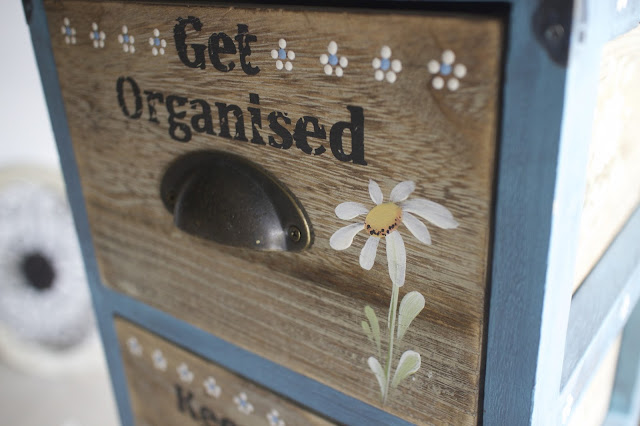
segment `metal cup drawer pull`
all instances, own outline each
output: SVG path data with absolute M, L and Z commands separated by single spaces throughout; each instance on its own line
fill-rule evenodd
M 180 157 L 169 165 L 162 180 L 160 194 L 165 207 L 173 214 L 175 226 L 187 233 L 225 245 L 271 251 L 301 251 L 312 244 L 312 233 L 310 224 L 302 206 L 286 186 L 262 167 L 242 157 L 220 151 L 196 151 Z

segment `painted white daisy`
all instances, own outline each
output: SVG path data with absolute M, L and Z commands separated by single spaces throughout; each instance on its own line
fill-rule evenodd
M 405 181 L 397 184 L 390 194 L 390 202 L 383 203 L 383 195 L 379 186 L 375 181 L 369 180 L 369 193 L 372 201 L 377 205 L 370 210 L 363 204 L 355 202 L 345 202 L 338 205 L 335 210 L 337 217 L 344 220 L 348 220 L 362 215 L 366 215 L 364 222 L 355 223 L 344 227 L 336 231 L 330 239 L 330 246 L 336 250 L 344 250 L 350 247 L 356 234 L 363 230 L 370 234 L 360 254 L 360 266 L 366 270 L 370 270 L 374 263 L 379 242 L 384 237 L 386 241 L 386 249 L 389 272 L 392 281 L 395 286 L 400 287 L 404 284 L 406 267 L 406 254 L 404 242 L 398 230 L 402 223 L 420 242 L 431 245 L 431 237 L 426 225 L 416 218 L 414 214 L 443 229 L 450 229 L 458 227 L 458 223 L 447 208 L 435 202 L 420 198 L 407 199 L 415 189 L 415 183 L 411 181 Z
M 135 356 L 141 356 L 143 351 L 142 347 L 136 337 L 130 337 L 127 341 L 127 345 L 131 354 Z

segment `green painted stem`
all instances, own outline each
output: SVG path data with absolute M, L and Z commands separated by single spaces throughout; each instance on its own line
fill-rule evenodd
M 386 381 L 384 390 L 383 395 L 383 399 L 382 404 L 384 405 L 386 401 L 388 395 L 391 378 L 391 371 L 393 355 L 394 344 L 395 334 L 395 326 L 397 307 L 397 302 L 399 290 L 399 287 L 394 284 L 392 292 L 392 296 L 389 311 L 390 309 L 389 334 L 389 346 L 388 357 L 386 365 Z

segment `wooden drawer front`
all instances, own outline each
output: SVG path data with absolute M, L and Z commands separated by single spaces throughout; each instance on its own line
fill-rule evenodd
M 135 422 L 137 426 L 156 425 L 261 425 L 281 426 L 286 425 L 331 425 L 327 421 L 249 381 L 185 350 L 123 319 L 115 318 L 115 324 L 124 363 Z
M 485 16 L 460 16 L 421 12 L 299 9 L 286 10 L 69 1 L 45 1 L 52 42 L 103 284 L 176 316 L 237 345 L 412 422 L 474 424 L 478 419 L 488 258 L 503 20 Z M 177 230 L 158 193 L 164 171 L 176 157 L 195 150 L 218 150 L 240 155 L 266 168 L 290 189 L 305 209 L 315 234 L 312 246 L 301 252 L 268 252 L 222 246 Z M 442 206 L 427 224 L 432 244 L 422 244 L 406 227 L 423 228 L 410 220 L 409 207 L 388 207 L 396 221 L 388 236 L 372 237 L 380 246 L 371 270 L 359 266 L 359 254 L 369 236 L 361 231 L 347 250 L 333 250 L 329 240 L 339 229 L 366 218 L 339 219 L 334 211 L 341 202 L 362 202 L 368 213 L 375 205 L 369 195 L 369 180 L 378 182 L 386 203 L 394 186 L 408 180 L 417 186 L 408 199 L 428 199 Z M 419 314 L 402 335 L 386 332 L 393 287 L 386 254 L 401 234 L 407 256 L 397 249 L 391 263 L 397 280 L 402 273 L 402 259 L 406 258 L 406 274 L 395 303 L 405 325 L 411 315 L 403 298 L 409 293 Z M 394 388 L 391 378 L 404 353 L 404 362 L 422 361 L 418 371 Z M 243 125 L 231 114 L 219 121 L 219 108 L 235 104 L 242 113 Z M 377 317 L 381 343 L 370 342 L 362 326 L 374 329 L 373 316 Z M 369 366 L 377 361 L 384 375 L 382 389 Z M 378 209 L 367 218 L 368 224 L 389 221 Z M 202 116 L 204 102 L 211 107 L 211 128 Z M 180 23 L 185 21 L 186 43 L 183 47 Z M 196 61 L 196 50 L 203 50 L 204 62 Z M 392 355 L 390 374 L 386 374 L 389 351 Z M 196 32 L 194 17 L 203 25 Z

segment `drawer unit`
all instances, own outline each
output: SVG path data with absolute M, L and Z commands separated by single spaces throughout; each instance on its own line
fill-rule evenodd
M 579 64 L 596 64 L 603 37 L 565 3 L 385 3 L 321 6 L 44 0 L 25 4 L 41 68 L 123 424 L 481 424 L 548 424 L 563 417 L 566 399 L 584 387 L 583 380 L 560 380 L 564 354 L 549 347 L 563 347 L 572 324 L 568 316 L 574 286 L 582 282 L 638 203 L 630 197 L 615 227 L 592 233 L 578 221 L 586 182 L 602 170 L 586 166 L 590 130 L 574 123 L 592 118 L 595 87 L 579 109 L 577 91 L 595 80 L 596 70 L 573 76 Z M 604 243 L 589 252 L 578 251 L 578 268 L 573 268 L 578 243 L 605 233 Z M 587 208 L 585 223 L 601 220 L 607 209 Z M 631 291 L 627 304 L 631 310 L 638 296 Z M 636 145 L 627 142 L 625 150 L 636 156 Z

